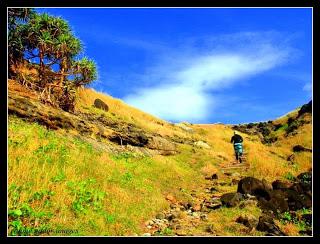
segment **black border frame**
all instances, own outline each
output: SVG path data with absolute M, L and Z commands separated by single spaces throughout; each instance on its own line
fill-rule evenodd
M 130 8 L 135 7 L 214 7 L 286 7 L 308 7 L 313 8 L 313 98 L 313 125 L 317 120 L 320 112 L 319 107 L 319 100 L 316 94 L 319 90 L 317 87 L 320 80 L 319 74 L 320 34 L 319 14 L 320 10 L 320 0 L 291 0 L 287 1 L 283 0 L 224 0 L 216 1 L 210 0 L 179 1 L 143 0 L 118 0 L 120 1 L 108 0 L 104 1 L 100 0 L 39 0 L 32 1 L 22 0 L 6 0 L 0 2 L 1 6 L 0 22 L 1 28 L 1 53 L 0 57 L 2 61 L 1 70 L 0 74 L 2 78 L 1 85 L 4 87 L 1 90 L 3 100 L 6 96 L 6 104 L 2 101 L 1 105 L 1 130 L 0 130 L 2 141 L 1 154 L 6 160 L 2 160 L 1 167 L 1 181 L 1 194 L 0 198 L 2 202 L 0 205 L 1 215 L 1 239 L 13 241 L 20 239 L 24 241 L 43 241 L 42 237 L 7 237 L 7 200 L 4 204 L 4 199 L 7 199 L 7 124 L 7 82 L 4 81 L 7 79 L 7 48 L 6 44 L 7 36 L 7 7 L 122 7 L 126 7 Z M 319 168 L 320 158 L 319 150 L 316 149 L 313 154 L 313 237 L 292 237 L 299 241 L 311 241 L 320 240 L 319 219 L 320 214 L 318 209 L 319 203 Z M 236 237 L 232 238 L 222 237 L 224 238 L 200 237 L 189 237 L 178 240 L 186 241 L 188 239 L 203 241 L 220 241 L 224 240 L 229 241 L 236 238 L 236 241 L 256 241 L 265 238 Z M 108 239 L 97 237 L 90 237 L 90 240 L 100 239 L 109 241 L 109 238 L 118 241 L 131 239 L 133 241 L 146 241 L 150 240 L 154 241 L 171 239 L 174 241 L 179 239 L 175 237 L 146 238 L 140 237 L 108 237 Z M 313 148 L 318 148 L 320 137 L 319 126 L 313 126 L 313 144 Z M 288 238 L 293 239 L 290 237 L 272 237 L 271 241 L 278 240 L 282 238 Z M 62 237 L 64 239 L 71 240 L 76 237 Z M 56 241 L 58 237 L 49 237 Z M 271 239 L 264 239 L 268 241 Z

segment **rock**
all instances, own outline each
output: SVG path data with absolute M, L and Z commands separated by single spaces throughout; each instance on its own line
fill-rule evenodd
M 248 206 L 255 206 L 257 205 L 257 201 L 249 199 L 249 200 L 244 201 L 239 204 L 239 208 L 242 209 Z
M 235 179 L 232 179 L 230 183 L 230 185 L 235 185 L 239 183 L 239 180 Z
M 190 202 L 183 202 L 182 205 L 183 205 L 185 209 L 189 209 L 193 207 L 193 203 L 189 201 Z
M 312 183 L 310 182 L 298 182 L 300 183 L 295 183 L 291 185 L 289 189 L 293 190 L 300 194 L 302 194 L 311 195 L 308 193 L 311 193 L 312 189 Z
M 212 175 L 211 178 L 214 180 L 218 179 L 218 175 L 216 173 Z
M 275 213 L 279 212 L 282 213 L 289 210 L 289 208 L 288 204 L 286 200 L 286 195 L 280 190 L 273 190 L 270 194 L 270 199 L 260 198 L 258 204 L 258 205 L 261 209 L 270 210 L 274 212 Z
M 168 140 L 162 137 L 158 137 L 154 136 L 148 139 L 148 142 L 146 146 L 147 147 L 150 149 L 159 151 L 160 154 L 165 156 L 168 155 L 173 155 L 177 153 L 178 152 L 177 149 L 176 145 Z
M 172 221 L 173 219 L 177 218 L 177 214 L 171 213 L 169 214 L 165 217 L 168 221 Z
M 312 229 L 309 228 L 305 230 L 301 230 L 300 229 L 299 234 L 304 235 L 312 236 Z
M 300 145 L 297 145 L 293 147 L 293 152 L 312 152 L 312 149 L 309 149 L 304 147 Z
M 269 234 L 267 235 L 280 236 L 285 236 L 285 235 L 274 222 L 273 217 L 272 217 L 268 215 L 263 215 L 259 217 L 259 221 L 256 229 L 260 231 L 266 232 Z
M 206 208 L 214 210 L 218 209 L 222 207 L 222 204 L 220 203 L 209 203 L 205 205 L 206 207 Z
M 267 191 L 272 191 L 273 189 L 272 183 L 271 185 L 268 181 L 267 181 L 264 179 L 262 179 L 262 184 L 264 185 L 264 189 Z
M 307 225 L 312 226 L 312 214 L 304 214 L 301 216 L 301 220 L 305 222 Z
M 267 184 L 265 180 L 264 182 L 252 177 L 245 177 L 239 181 L 238 186 L 237 192 L 244 194 L 249 194 L 254 195 L 260 198 L 264 198 L 267 200 L 271 199 L 270 198 L 269 192 L 272 187 L 272 186 Z
M 299 117 L 305 113 L 312 113 L 312 100 L 308 103 L 303 105 L 300 109 L 298 113 L 298 117 Z
M 312 206 L 312 198 L 307 195 L 303 194 L 299 194 L 298 192 L 291 189 L 288 189 L 284 191 L 284 192 L 286 196 L 288 204 L 290 210 L 297 210 L 305 208 L 311 208 Z
M 95 99 L 94 101 L 94 105 L 93 103 L 94 107 L 95 107 L 105 111 L 108 111 L 109 109 L 108 105 L 105 103 L 100 99 Z
M 288 189 L 289 188 L 293 185 L 292 184 L 287 182 L 284 182 L 280 180 L 275 180 L 277 181 L 272 182 L 272 186 L 274 190 Z
M 240 201 L 244 199 L 243 194 L 236 192 L 238 193 L 227 193 L 222 195 L 220 199 L 222 204 L 228 207 L 233 207 L 237 206 L 240 202 Z
M 209 191 L 212 193 L 214 192 L 218 192 L 218 189 L 214 187 L 211 187 Z
M 187 126 L 187 124 L 182 122 L 183 123 L 176 123 L 174 124 L 175 126 L 180 128 L 184 130 L 185 131 L 190 132 L 188 133 L 192 133 L 195 131 L 193 129 Z
M 40 102 L 41 101 L 26 98 L 22 96 L 16 94 L 9 91 L 8 94 L 8 114 L 14 114 L 25 119 L 30 122 L 36 122 L 40 124 L 45 125 L 47 128 L 56 130 L 61 128 L 66 130 L 73 129 L 78 131 L 82 135 L 86 136 L 90 135 L 95 131 L 99 131 L 96 125 L 80 118 L 71 113 L 66 112 L 60 109 L 45 105 Z
M 170 205 L 170 209 L 171 208 L 173 209 L 177 207 L 177 205 L 173 203 L 171 203 Z
M 164 219 L 165 217 L 166 216 L 162 213 L 158 213 L 156 216 L 157 219 Z
M 107 138 L 111 141 L 119 145 L 129 145 L 133 146 L 142 147 L 146 146 L 148 142 L 148 138 L 144 135 L 142 131 L 138 132 L 133 132 L 129 133 L 125 132 L 115 132 L 109 135 L 108 136 Z
M 200 148 L 210 149 L 211 147 L 206 143 L 202 141 L 198 141 L 194 142 L 194 145 Z
M 251 229 L 256 228 L 258 224 L 259 221 L 255 216 L 251 215 L 246 215 L 242 216 L 243 215 L 239 216 L 236 220 L 237 223 L 240 223 Z
M 251 200 L 256 200 L 257 199 L 256 196 L 252 195 L 248 193 L 246 195 L 245 193 L 245 198 Z

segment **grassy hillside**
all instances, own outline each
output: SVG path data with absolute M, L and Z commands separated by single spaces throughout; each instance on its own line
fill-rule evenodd
M 168 195 L 183 201 L 190 201 L 190 192 L 201 192 L 201 187 L 207 184 L 205 177 L 217 173 L 223 179 L 224 166 L 234 161 L 233 148 L 230 139 L 233 133 L 231 126 L 219 124 L 205 125 L 188 125 L 194 132 L 189 132 L 179 127 L 145 113 L 127 105 L 123 102 L 90 89 L 80 89 L 77 95 L 76 112 L 102 115 L 117 123 L 123 121 L 134 124 L 146 132 L 178 138 L 183 143 L 177 143 L 179 154 L 166 156 L 157 154 L 148 155 L 134 152 L 128 146 L 113 145 L 122 149 L 118 152 L 113 153 L 96 146 L 111 143 L 106 139 L 98 140 L 94 137 L 87 140 L 76 133 L 65 129 L 51 130 L 35 122 L 31 123 L 14 115 L 9 115 L 8 148 L 8 181 L 9 235 L 102 235 L 141 235 L 146 232 L 145 222 L 152 218 L 160 211 L 169 207 Z M 299 144 L 312 149 L 312 123 L 305 123 L 298 128 L 298 133 L 289 136 L 285 135 L 283 128 L 274 132 L 279 139 L 271 145 L 262 144 L 258 136 L 240 133 L 244 139 L 244 148 L 247 153 L 248 170 L 238 171 L 243 176 L 252 176 L 270 181 L 277 179 L 287 179 L 311 168 L 311 154 L 307 152 L 296 153 L 294 164 L 288 164 L 287 157 L 291 155 L 293 146 Z M 220 235 L 246 235 L 249 233 L 242 232 L 233 218 L 240 213 L 251 213 L 258 215 L 261 211 L 256 207 L 247 207 L 242 210 L 222 208 L 207 216 L 209 223 L 215 223 L 216 232 Z M 108 113 L 93 107 L 93 102 L 98 97 L 110 106 Z M 289 234 L 296 235 L 300 227 L 290 224 L 282 226 Z M 183 141 L 205 141 L 211 148 L 201 148 Z M 222 192 L 236 191 L 236 185 L 227 185 L 219 187 Z M 283 124 L 284 128 L 288 117 L 296 115 L 292 113 L 274 122 Z M 304 119 L 311 122 L 311 114 L 305 114 Z M 262 235 L 258 231 L 249 235 Z M 201 225 L 194 229 L 196 234 Z

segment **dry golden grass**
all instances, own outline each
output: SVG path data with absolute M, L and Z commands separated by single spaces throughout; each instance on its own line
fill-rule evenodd
M 133 123 L 143 128 L 148 131 L 155 133 L 158 133 L 163 136 L 169 135 L 167 136 L 177 135 L 181 137 L 188 137 L 188 134 L 180 128 L 172 126 L 171 124 L 163 120 L 143 112 L 137 109 L 126 104 L 120 99 L 116 99 L 110 96 L 96 91 L 92 89 L 86 88 L 79 88 L 78 93 L 78 97 L 76 105 L 76 109 L 87 112 L 89 108 L 91 108 L 93 104 L 95 99 L 99 98 L 107 104 L 110 112 L 106 113 L 108 117 L 114 115 L 118 119 L 132 123 Z

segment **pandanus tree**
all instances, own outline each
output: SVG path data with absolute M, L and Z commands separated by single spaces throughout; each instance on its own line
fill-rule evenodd
M 52 16 L 47 14 L 38 14 L 34 13 L 26 19 L 26 13 L 24 8 L 20 10 L 11 12 L 11 16 L 17 16 L 12 17 L 10 27 L 13 31 L 8 35 L 11 35 L 10 44 L 12 47 L 9 51 L 13 52 L 14 47 L 19 50 L 20 57 L 28 59 L 37 67 L 39 67 L 39 85 L 43 95 L 46 91 L 50 101 L 51 91 L 51 87 L 57 87 L 55 94 L 58 100 L 65 100 L 67 103 L 74 100 L 68 98 L 71 90 L 73 92 L 75 87 L 86 85 L 96 79 L 97 73 L 96 64 L 91 60 L 84 58 L 80 60 L 75 60 L 82 50 L 82 43 L 73 33 L 68 23 L 61 18 Z M 17 26 L 16 21 L 17 18 L 28 20 L 24 23 Z M 54 64 L 59 65 L 59 71 L 54 71 Z M 67 80 L 68 75 L 75 78 L 72 80 Z
M 94 61 L 89 59 L 85 57 L 85 58 L 82 59 L 74 62 L 73 64 L 73 68 L 75 76 L 74 82 L 76 86 L 80 86 L 87 85 L 97 78 L 97 70 L 96 65 Z
M 22 30 L 23 30 L 22 26 L 33 17 L 35 16 L 35 11 L 31 8 L 8 8 L 8 59 L 10 69 L 9 70 L 9 74 L 11 77 L 12 73 L 11 66 L 15 64 L 16 62 L 20 62 L 23 60 L 23 56 L 25 49 L 25 48 L 22 37 Z
M 43 78 L 45 66 L 50 66 L 58 62 L 60 57 L 56 55 L 57 46 L 58 42 L 57 41 L 58 37 L 66 32 L 71 31 L 66 23 L 60 23 L 64 21 L 59 18 L 54 17 L 47 14 L 36 14 L 24 27 L 24 37 L 25 45 L 27 48 L 27 58 L 31 59 L 38 58 L 40 67 L 39 71 L 41 81 Z
M 61 74 L 59 85 L 61 86 L 65 80 L 67 75 L 70 75 L 72 71 L 71 69 L 73 60 L 78 53 L 82 50 L 82 45 L 80 41 L 80 40 L 69 34 L 61 34 L 63 35 L 59 35 L 56 41 L 56 46 L 55 54 L 58 59 L 60 59 L 60 65 L 59 63 L 60 72 L 60 76 Z

